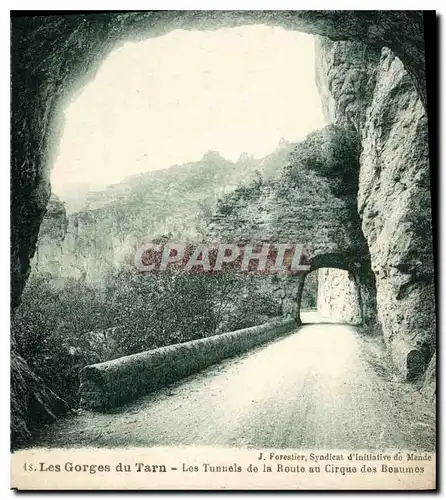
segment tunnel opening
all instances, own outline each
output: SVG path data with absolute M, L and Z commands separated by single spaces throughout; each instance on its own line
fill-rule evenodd
M 353 325 L 359 325 L 363 322 L 361 303 L 358 286 L 354 274 L 344 269 L 329 267 L 322 267 L 307 274 L 305 278 L 305 282 L 302 295 L 302 300 L 300 308 L 300 317 L 303 324 L 316 322 L 337 323 L 345 323 Z M 309 293 L 311 296 L 311 302 L 315 306 L 311 308 L 306 307 L 305 298 Z M 315 281 L 316 287 L 313 286 Z
M 166 298 L 146 279 L 144 285 L 127 271 L 127 257 L 140 238 L 198 238 L 187 231 L 229 191 L 236 189 L 241 183 L 264 183 L 282 169 L 292 145 L 325 123 L 314 75 L 313 36 L 264 25 L 252 25 L 206 32 L 174 30 L 167 35 L 121 45 L 110 53 L 89 83 L 60 102 L 48 129 L 45 178 L 54 162 L 50 177 L 52 192 L 39 232 L 31 273 L 12 325 L 18 352 L 45 383 L 73 407 L 78 406 L 79 369 L 83 366 L 175 343 L 261 324 L 280 314 L 278 302 L 255 285 L 237 299 L 224 300 L 216 315 L 208 298 L 199 294 L 218 296 L 229 291 L 236 296 L 237 282 L 228 280 L 217 291 L 192 279 L 179 291 L 200 300 L 188 307 L 172 292 L 165 302 L 172 307 L 170 316 L 187 318 L 189 325 L 169 322 L 167 307 L 158 306 Z M 124 328 L 126 324 L 135 331 L 131 339 Z M 179 204 L 185 216 L 174 210 Z
M 366 251 L 366 255 L 359 259 L 354 255 L 334 252 L 329 254 L 321 252 L 311 258 L 310 272 L 301 275 L 296 286 L 296 300 L 297 320 L 301 323 L 303 319 L 299 312 L 304 311 L 302 304 L 304 294 L 310 293 L 316 303 L 316 310 L 308 317 L 321 321 L 324 316 L 330 321 L 336 321 L 353 324 L 364 328 L 368 335 L 377 335 L 382 337 L 382 332 L 377 321 L 376 286 L 374 274 L 371 269 L 370 257 Z M 308 277 L 310 277 L 310 288 L 306 285 Z
M 23 306 L 19 312 L 20 322 L 23 310 L 41 303 L 40 296 L 73 298 L 78 294 L 84 294 L 96 308 L 94 321 L 71 321 L 80 332 L 114 328 L 108 318 L 97 322 L 105 303 L 115 303 L 122 299 L 110 299 L 113 278 L 120 284 L 128 275 L 116 277 L 116 272 L 128 268 L 129 256 L 142 238 L 192 240 L 204 236 L 209 218 L 222 197 L 244 185 L 268 189 L 268 181 L 283 169 L 293 145 L 312 131 L 323 127 L 325 120 L 315 79 L 314 36 L 260 23 L 206 31 L 175 29 L 164 35 L 124 43 L 114 48 L 97 69 L 93 79 L 62 102 L 56 113 L 63 115 L 60 126 L 48 140 L 54 163 L 51 173 L 52 194 L 41 226 Z M 216 332 L 252 326 L 280 314 L 278 300 L 266 298 L 259 285 L 241 298 L 246 315 L 253 306 L 258 315 L 247 320 L 222 318 Z M 82 316 L 86 304 L 79 300 L 68 308 Z M 63 332 L 70 323 L 56 318 L 50 324 L 60 324 Z M 41 290 L 49 282 L 48 294 Z

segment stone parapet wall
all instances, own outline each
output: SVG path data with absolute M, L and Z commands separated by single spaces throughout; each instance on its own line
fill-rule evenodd
M 252 348 L 291 332 L 296 328 L 296 323 L 293 319 L 285 320 L 280 319 L 265 324 L 201 339 L 184 343 L 172 345 L 124 357 L 110 361 L 85 367 L 80 373 L 81 383 L 80 387 L 81 399 L 81 407 L 94 410 L 106 410 L 133 400 L 199 371 L 222 360 L 245 352 Z

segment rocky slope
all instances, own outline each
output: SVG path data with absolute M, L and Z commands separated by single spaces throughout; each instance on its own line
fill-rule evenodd
M 354 278 L 348 271 L 330 268 L 323 268 L 318 271 L 318 283 L 317 306 L 318 313 L 325 317 L 329 317 L 337 321 L 359 324 L 362 322 L 362 318 Z
M 118 184 L 112 185 L 101 191 L 87 193 L 82 209 L 72 213 L 70 204 L 65 202 L 66 218 L 62 214 L 61 202 L 53 196 L 50 200 L 39 237 L 38 249 L 34 261 L 36 269 L 62 279 L 69 277 L 80 278 L 92 283 L 101 283 L 108 271 L 133 263 L 133 255 L 136 247 L 142 243 L 166 235 L 178 240 L 200 241 L 207 236 L 207 225 L 219 198 L 236 188 L 239 183 L 252 181 L 258 172 L 266 179 L 279 172 L 286 162 L 293 145 L 282 139 L 276 151 L 260 160 L 243 154 L 236 163 L 226 160 L 217 152 L 207 152 L 200 161 L 179 165 L 175 165 L 167 169 L 144 173 L 130 177 Z
M 276 151 L 258 160 L 243 153 L 237 162 L 230 162 L 215 152 L 209 152 L 199 161 L 133 176 L 103 190 L 87 193 L 81 210 L 66 214 L 72 207 L 70 202 L 62 202 L 52 194 L 43 222 L 36 253 L 33 261 L 35 273 L 46 274 L 54 284 L 63 288 L 68 278 L 74 278 L 103 289 L 110 273 L 132 265 L 136 246 L 143 241 L 169 235 L 170 239 L 194 241 L 243 240 L 249 237 L 263 239 L 268 232 L 273 241 L 277 241 L 265 224 L 268 217 L 274 217 L 273 227 L 283 229 L 280 237 L 295 241 L 297 231 L 286 233 L 286 226 L 294 225 L 295 213 L 284 205 L 268 205 L 269 195 L 265 193 L 265 203 L 269 208 L 260 207 L 248 197 L 240 197 L 238 193 L 249 190 L 258 183 L 273 186 L 282 170 L 289 162 L 289 155 L 296 146 L 281 139 Z M 279 310 L 295 318 L 296 279 L 271 279 L 267 277 L 256 277 L 255 287 L 260 295 L 276 304 Z M 317 206 L 317 218 L 333 213 L 333 208 L 327 207 L 324 195 L 316 201 L 319 179 L 314 175 L 306 180 L 303 174 L 302 184 L 308 183 L 309 193 L 303 190 L 301 196 L 286 202 L 302 204 L 298 215 L 307 219 L 305 224 L 312 229 L 311 207 Z M 316 307 L 317 276 L 315 272 L 307 279 L 302 298 L 302 308 L 307 309 Z M 333 215 L 324 226 L 325 240 L 337 235 L 340 240 L 358 241 L 349 235 L 350 227 L 344 232 L 341 220 L 332 229 Z M 230 216 L 218 214 L 208 230 L 216 208 L 232 202 L 235 196 L 242 206 L 233 206 L 234 213 Z M 257 232 L 250 231 L 242 220 L 258 228 Z M 350 203 L 349 211 L 355 213 L 354 203 Z M 324 186 L 323 193 L 330 193 L 329 186 Z M 340 252 L 332 242 L 331 251 Z M 334 209 L 344 206 L 339 200 Z M 219 217 L 223 224 L 214 224 Z M 353 158 L 357 162 L 357 150 Z M 302 228 L 302 220 L 296 227 Z M 307 228 L 305 238 L 309 238 Z M 348 219 L 343 210 L 344 219 Z

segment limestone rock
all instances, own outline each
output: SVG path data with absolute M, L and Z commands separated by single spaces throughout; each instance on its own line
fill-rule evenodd
M 10 366 L 11 374 L 11 390 L 10 394 L 11 408 L 11 448 L 14 449 L 24 443 L 32 436 L 32 432 L 37 428 L 54 421 L 60 416 L 68 412 L 69 408 L 65 401 L 58 397 L 55 393 L 45 386 L 42 380 L 34 374 L 27 363 L 13 348 L 11 351 L 11 362 Z
M 417 88 L 399 58 L 388 48 L 382 48 L 379 58 L 373 49 L 361 50 L 351 42 L 332 42 L 325 40 L 319 43 L 321 62 L 319 84 L 326 103 L 326 112 L 331 120 L 338 123 L 351 122 L 360 133 L 361 152 L 358 188 L 358 212 L 362 222 L 362 231 L 367 241 L 376 284 L 378 317 L 385 339 L 394 354 L 398 347 L 407 346 L 394 359 L 417 351 L 417 377 L 422 375 L 435 348 L 435 307 L 429 165 L 426 113 Z M 406 362 L 398 362 L 399 367 L 406 366 Z
M 358 296 L 358 291 L 353 276 L 344 270 L 323 268 L 318 271 L 318 280 L 317 309 L 320 314 L 337 320 L 355 324 L 360 324 L 362 321 L 362 313 Z

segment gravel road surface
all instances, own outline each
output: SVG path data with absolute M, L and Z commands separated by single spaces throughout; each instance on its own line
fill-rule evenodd
M 98 447 L 124 447 L 166 445 L 210 445 L 265 448 L 366 449 L 407 449 L 425 451 L 435 451 L 435 416 L 412 386 L 401 381 L 391 368 L 380 340 L 368 337 L 353 326 L 328 322 L 314 314 L 303 314 L 304 321 L 314 321 L 281 338 L 238 357 L 223 362 L 175 384 L 107 414 L 83 411 L 60 420 L 43 431 L 34 446 L 67 447 L 89 446 Z

